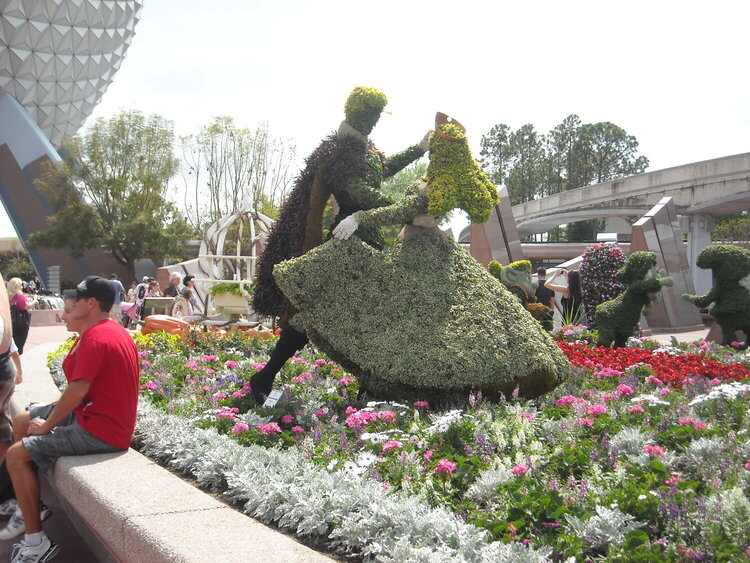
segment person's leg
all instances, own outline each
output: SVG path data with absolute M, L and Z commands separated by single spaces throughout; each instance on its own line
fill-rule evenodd
M 13 326 L 13 338 L 15 342 L 18 349 L 19 355 L 22 355 L 29 331 L 29 324 L 23 323 L 14 323 Z
M 29 411 L 23 411 L 15 416 L 12 424 L 13 438 L 14 442 L 17 442 L 28 435 L 28 428 L 30 420 L 30 415 Z
M 277 374 L 289 358 L 293 356 L 297 351 L 305 346 L 309 341 L 306 334 L 295 329 L 287 322 L 282 329 L 279 339 L 265 367 L 252 376 L 250 380 L 251 391 L 256 401 L 260 404 L 264 403 L 265 398 L 271 391 L 273 387 L 273 383 Z
M 40 507 L 40 484 L 36 466 L 22 441 L 13 444 L 7 452 L 6 460 L 8 471 L 10 475 L 22 515 L 26 534 L 41 532 Z

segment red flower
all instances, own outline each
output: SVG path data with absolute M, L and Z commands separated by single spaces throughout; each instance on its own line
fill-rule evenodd
M 599 347 L 590 349 L 586 344 L 557 341 L 558 345 L 573 365 L 589 368 L 596 364 L 623 372 L 627 367 L 640 363 L 649 365 L 663 382 L 674 387 L 680 387 L 686 378 L 694 376 L 703 376 L 709 378 L 718 378 L 723 380 L 740 381 L 750 378 L 750 371 L 740 363 L 723 364 L 699 354 L 674 355 L 663 353 L 654 353 L 650 350 L 640 349 Z

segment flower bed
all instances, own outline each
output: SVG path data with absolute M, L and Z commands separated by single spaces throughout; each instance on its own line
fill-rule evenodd
M 559 343 L 574 365 L 574 377 L 554 392 L 530 403 L 509 399 L 493 405 L 474 395 L 466 409 L 432 413 L 428 404 L 358 403 L 356 380 L 326 358 L 309 349 L 288 363 L 277 381 L 285 393 L 274 409 L 253 409 L 247 380 L 262 365 L 273 342 L 254 340 L 235 334 L 215 338 L 199 333 L 184 337 L 162 334 L 139 337 L 144 401 L 140 414 L 137 441 L 144 452 L 179 471 L 193 474 L 202 485 L 225 494 L 247 513 L 322 542 L 348 555 L 386 560 L 516 561 L 617 560 L 665 561 L 698 560 L 738 561 L 750 557 L 750 414 L 749 355 L 730 349 L 707 346 L 653 348 L 653 343 L 634 342 L 638 349 L 592 349 L 580 343 Z

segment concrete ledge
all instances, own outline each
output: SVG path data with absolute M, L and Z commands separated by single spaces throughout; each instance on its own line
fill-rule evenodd
M 30 312 L 30 327 L 45 326 L 51 326 L 56 325 L 63 326 L 61 316 L 64 311 L 55 309 L 32 309 Z
M 114 561 L 140 563 L 221 561 L 296 562 L 332 561 L 325 556 L 235 510 L 196 488 L 134 450 L 130 449 L 123 453 L 61 457 L 47 473 L 48 482 L 70 511 L 73 522 L 101 561 Z M 48 403 L 60 395 L 46 368 L 47 353 L 56 349 L 58 344 L 35 347 L 23 355 L 25 382 L 16 388 L 11 407 L 13 412 L 19 412 L 32 400 Z

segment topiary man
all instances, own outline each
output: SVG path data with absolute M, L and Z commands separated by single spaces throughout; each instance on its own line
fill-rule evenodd
M 624 266 L 618 270 L 616 278 L 627 287 L 623 293 L 614 299 L 598 305 L 595 310 L 595 319 L 599 329 L 598 344 L 608 346 L 623 347 L 636 330 L 641 314 L 648 315 L 651 311 L 651 302 L 657 300 L 657 295 L 662 286 L 672 286 L 673 282 L 671 278 L 667 277 L 665 271 L 656 269 L 656 256 L 654 252 L 638 251 L 631 254 L 626 261 Z
M 750 343 L 750 252 L 740 247 L 731 245 L 715 244 L 704 248 L 697 257 L 696 264 L 699 268 L 712 270 L 715 286 L 703 296 L 683 294 L 683 298 L 699 307 L 708 307 L 708 311 L 722 328 L 722 345 L 729 345 L 735 338 L 736 331 L 743 330 L 746 336 L 745 347 Z

